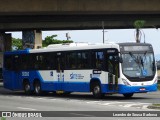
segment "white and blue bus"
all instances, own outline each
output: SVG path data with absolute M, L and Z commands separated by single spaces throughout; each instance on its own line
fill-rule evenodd
M 143 43 L 123 43 L 93 44 L 71 43 L 69 44 L 50 45 L 46 48 L 40 49 L 28 49 L 19 51 L 7 52 L 4 53 L 4 58 L 3 77 L 4 87 L 8 89 L 15 90 L 24 90 L 26 94 L 34 93 L 34 94 L 38 95 L 45 91 L 48 92 L 61 92 L 65 93 L 78 92 L 92 92 L 95 98 L 99 98 L 108 93 L 109 94 L 117 93 L 122 94 L 126 97 L 132 97 L 134 93 L 143 93 L 155 91 L 157 90 L 157 72 L 155 62 L 153 49 L 151 44 Z

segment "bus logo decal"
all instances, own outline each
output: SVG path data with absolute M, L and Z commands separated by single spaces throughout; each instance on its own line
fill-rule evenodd
M 77 77 L 77 75 L 72 73 L 71 75 L 70 73 L 70 79 L 76 79 Z
M 29 72 L 22 72 L 22 76 L 27 77 L 25 76 L 29 76 Z
M 85 77 L 83 75 L 79 74 L 72 74 L 74 73 L 70 74 L 70 79 L 83 79 Z

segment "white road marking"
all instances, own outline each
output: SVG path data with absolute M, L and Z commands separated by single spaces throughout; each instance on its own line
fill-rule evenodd
M 29 108 L 21 107 L 17 107 L 18 109 L 29 110 L 35 110 L 37 109 Z
M 131 107 L 138 104 L 127 104 L 122 107 Z
M 150 105 L 144 105 L 143 104 L 142 109 L 149 109 L 147 107 Z
M 89 101 L 85 102 L 90 104 L 95 103 L 99 103 L 99 101 L 91 101 L 87 102 Z
M 110 105 L 114 103 L 112 103 L 104 103 L 101 105 Z
M 144 103 L 136 102 L 138 103 L 132 102 L 128 102 L 114 101 L 102 101 L 104 100 L 100 101 L 98 100 L 96 101 L 82 100 L 80 100 L 66 99 L 71 102 L 73 101 L 76 102 L 82 102 L 82 101 L 88 104 L 94 104 L 108 106 L 106 105 L 111 106 L 117 106 L 129 108 L 127 107 L 133 107 L 141 109 L 149 109 L 146 107 L 149 107 L 147 106 L 151 104 L 149 103 Z M 32 99 L 36 99 L 34 100 L 38 99 L 36 100 L 47 101 L 48 103 L 48 99 L 50 102 L 57 100 L 58 99 L 58 100 L 62 100 L 63 101 L 64 99 L 59 98 L 54 99 L 56 98 L 51 99 L 40 97 L 32 97 L 28 96 L 27 98 Z M 22 109 L 27 110 L 27 109 L 31 110 L 35 110 L 31 108 L 19 108 Z
M 49 98 L 36 97 L 27 97 L 28 99 L 41 100 L 46 100 L 46 101 L 50 100 L 53 101 L 58 99 L 49 99 L 51 98 L 47 99 Z
M 103 101 L 92 101 L 88 102 L 88 101 L 85 103 L 94 104 L 95 104 L 107 106 L 107 105 L 110 106 L 117 106 L 129 108 L 127 107 L 133 107 L 141 109 L 149 109 L 147 108 L 149 104 L 150 106 L 150 103 L 142 103 L 136 102 L 138 103 L 132 102 L 123 102 L 113 101 L 115 102 L 111 101 L 105 101 L 107 102 Z

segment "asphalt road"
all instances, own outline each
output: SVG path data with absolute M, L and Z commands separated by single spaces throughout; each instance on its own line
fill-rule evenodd
M 28 96 L 23 93 L 23 91 L 17 91 L 19 92 L 7 90 L 0 86 L 0 111 L 33 111 L 31 112 L 38 111 L 70 111 L 72 115 L 72 118 L 68 117 L 64 117 L 63 119 L 63 112 L 58 113 L 59 117 L 54 118 L 55 119 L 60 120 L 64 120 L 62 119 L 68 120 L 72 119 L 71 120 L 75 117 L 80 120 L 82 119 L 81 116 L 84 119 L 96 119 L 95 115 L 90 113 L 76 113 L 76 111 L 157 111 L 153 109 L 149 109 L 146 107 L 150 105 L 153 103 L 160 103 L 160 91 L 154 92 L 155 93 L 136 94 L 130 99 L 126 99 L 121 95 L 108 95 L 106 96 L 102 99 L 94 99 L 91 93 L 73 93 L 70 95 L 65 95 L 67 96 L 61 95 L 56 95 L 52 93 L 47 94 L 40 96 L 33 96 L 35 95 Z M 121 117 L 120 118 L 116 118 L 118 120 L 127 119 L 129 118 L 125 118 Z M 115 118 L 115 117 L 107 117 L 107 120 Z M 21 118 L 13 118 L 16 120 L 23 119 Z M 34 120 L 38 120 L 38 118 L 34 118 Z M 45 118 L 41 118 L 40 120 L 42 119 L 43 120 Z M 53 118 L 46 118 L 49 119 L 53 119 Z M 137 117 L 133 118 L 131 119 L 137 119 L 135 118 Z M 12 118 L 6 118 L 8 119 L 6 120 L 10 119 Z M 29 119 L 27 118 L 22 118 L 25 119 Z M 142 120 L 144 119 L 146 118 L 142 118 Z M 158 118 L 153 118 L 156 119 Z

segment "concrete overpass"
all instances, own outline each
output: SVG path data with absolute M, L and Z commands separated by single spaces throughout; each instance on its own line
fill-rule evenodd
M 0 0 L 0 30 L 3 31 L 31 30 L 35 29 L 44 30 L 54 30 L 77 29 L 102 29 L 102 21 L 104 21 L 105 29 L 126 28 L 134 28 L 133 24 L 135 20 L 145 20 L 146 23 L 144 27 L 155 28 L 160 28 L 160 0 Z

